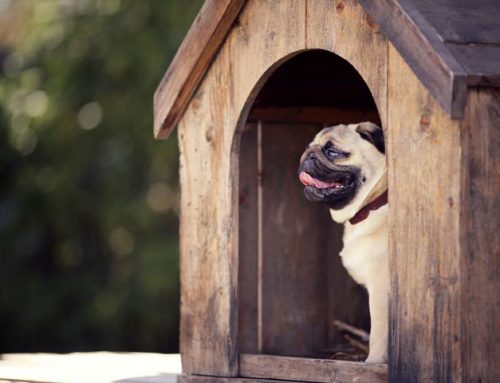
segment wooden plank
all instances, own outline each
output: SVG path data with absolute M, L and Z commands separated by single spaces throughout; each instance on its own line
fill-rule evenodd
M 289 381 L 275 380 L 260 379 L 242 378 L 227 378 L 208 376 L 194 375 L 190 375 L 185 374 L 178 376 L 177 383 L 285 383 L 285 382 L 289 383 Z
M 178 379 L 178 375 L 172 375 L 161 374 L 157 375 L 140 377 L 136 377 L 123 379 L 114 382 L 118 383 L 177 383 Z
M 326 49 L 338 55 L 348 61 L 361 76 L 368 86 L 376 103 L 383 127 L 386 123 L 387 95 L 386 83 L 387 63 L 387 41 L 380 32 L 378 27 L 368 16 L 355 0 L 340 1 L 322 0 L 308 1 L 307 16 L 307 48 L 312 49 Z
M 233 58 L 232 67 L 239 82 L 234 84 L 233 93 L 238 102 L 244 102 L 242 117 L 246 120 L 249 111 L 258 93 L 271 75 L 281 64 L 302 51 L 305 47 L 305 22 L 306 0 L 297 0 L 292 2 L 256 0 L 245 7 L 245 14 L 253 17 L 240 17 L 238 25 L 233 32 L 231 42 Z
M 389 380 L 396 382 L 460 382 L 461 359 L 460 322 L 461 303 L 460 296 L 461 183 L 462 161 L 461 138 L 459 122 L 450 120 L 429 94 L 394 47 L 389 48 L 389 104 L 387 133 L 389 193 L 391 212 L 389 234 L 389 246 L 391 285 L 389 348 Z
M 358 0 L 370 15 L 380 26 L 383 33 L 391 42 L 439 104 L 453 118 L 463 118 L 467 88 L 467 73 L 461 64 L 450 53 L 436 34 L 435 30 L 419 12 L 411 0 L 390 0 L 380 1 Z
M 218 376 L 236 376 L 238 372 L 237 346 L 238 330 L 238 183 L 240 139 L 248 110 L 253 100 L 252 94 L 264 81 L 270 70 L 279 61 L 304 47 L 304 26 L 305 0 L 290 2 L 271 2 L 260 0 L 247 3 L 239 17 L 237 26 L 232 29 L 183 116 L 179 126 L 181 201 L 181 322 L 180 345 L 184 373 Z M 261 25 L 259 29 L 251 29 L 249 25 Z M 290 17 L 295 23 L 287 23 Z
M 338 254 L 342 246 L 342 231 L 331 220 L 326 206 L 309 202 L 303 195 L 302 185 L 297 180 L 298 161 L 305 147 L 322 127 L 321 125 L 286 124 L 263 124 L 262 133 L 263 181 L 263 231 L 263 248 L 262 352 L 277 355 L 317 356 L 329 347 L 328 334 L 336 331 L 328 319 L 330 293 L 335 296 L 335 319 L 344 320 L 348 318 L 359 321 L 359 316 L 366 315 L 366 303 L 359 300 L 359 292 L 341 264 Z M 331 258 L 336 259 L 335 268 L 327 268 Z M 328 285 L 335 282 L 335 286 Z
M 430 0 L 420 0 L 414 3 L 415 8 L 421 13 L 437 32 L 441 40 L 447 42 L 453 42 L 463 44 L 496 44 L 500 43 L 500 24 L 498 21 L 498 15 L 500 15 L 500 3 L 496 0 L 482 0 L 471 3 L 470 0 L 442 0 L 438 1 Z
M 491 89 L 477 88 L 472 90 L 469 95 L 465 119 L 462 126 L 464 148 L 462 205 L 463 205 L 461 246 L 463 250 L 460 268 L 462 272 L 460 276 L 462 297 L 461 303 L 462 317 L 462 333 L 459 338 L 463 361 L 462 382 L 500 382 L 500 277 L 500 192 L 500 91 Z
M 325 49 L 338 55 L 349 62 L 361 76 L 370 90 L 379 112 L 343 109 L 336 114 L 332 114 L 332 122 L 336 116 L 345 121 L 336 121 L 331 124 L 343 122 L 355 122 L 366 120 L 380 123 L 386 128 L 387 120 L 387 41 L 378 27 L 357 2 L 352 0 L 346 1 L 315 0 L 308 2 L 307 15 L 307 48 L 312 49 Z M 328 269 L 330 273 L 334 273 L 338 277 L 329 279 L 328 332 L 329 345 L 338 345 L 341 338 L 332 323 L 336 319 L 341 320 L 363 328 L 367 328 L 369 317 L 366 294 L 360 287 L 355 285 L 347 274 L 343 274 L 344 270 L 338 257 L 330 257 Z M 350 298 L 343 299 L 343 295 Z
M 387 382 L 387 365 L 381 364 L 353 362 L 339 361 L 320 359 L 314 359 L 260 355 L 242 354 L 240 357 L 240 373 L 242 377 L 273 379 L 306 382 L 323 382 L 327 383 L 334 382 L 338 383 L 365 382 L 375 383 L 380 382 Z
M 188 33 L 154 94 L 154 130 L 156 138 L 167 138 L 178 122 L 201 80 L 205 74 L 211 62 L 227 34 L 245 1 L 241 0 L 206 0 Z
M 371 121 L 378 122 L 380 118 L 377 112 L 364 109 L 349 109 L 330 107 L 260 107 L 252 109 L 248 117 L 249 121 L 257 121 L 283 123 L 314 123 L 328 126 L 345 123 L 364 121 Z
M 230 153 L 232 142 L 232 132 L 226 127 L 232 123 L 222 111 L 231 110 L 231 101 L 228 97 L 230 83 L 223 77 L 230 73 L 228 50 L 223 48 L 219 54 L 219 59 L 212 67 L 194 99 L 179 125 L 180 171 L 181 196 L 180 233 L 181 322 L 180 344 L 183 372 L 222 376 L 235 376 L 237 372 L 237 360 L 236 345 L 238 320 L 237 313 L 237 277 L 238 273 L 237 250 L 238 199 L 237 190 L 232 187 L 238 183 L 238 173 L 231 173 Z M 196 135 L 192 130 L 194 126 L 199 128 Z
M 258 304 L 257 292 L 258 280 L 258 235 L 257 231 L 258 207 L 257 179 L 258 175 L 257 162 L 257 124 L 246 124 L 242 134 L 240 146 L 239 189 L 239 280 L 238 288 L 239 292 L 238 346 L 240 352 L 248 352 L 255 353 L 258 349 Z
M 467 45 L 447 43 L 446 47 L 462 64 L 468 73 L 467 84 L 471 86 L 500 87 L 500 45 Z
M 326 207 L 311 203 L 304 197 L 301 185 L 297 178 L 298 161 L 305 147 L 322 126 L 263 124 L 262 131 L 262 146 L 263 168 L 262 174 L 263 202 L 263 248 L 262 352 L 269 354 L 284 355 L 311 355 L 327 347 L 326 318 L 327 293 L 326 257 L 329 252 L 326 248 L 329 231 L 324 228 L 332 225 Z

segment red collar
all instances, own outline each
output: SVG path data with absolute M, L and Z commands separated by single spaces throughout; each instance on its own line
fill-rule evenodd
M 369 216 L 370 211 L 378 209 L 388 203 L 388 194 L 387 190 L 374 200 L 365 206 L 354 215 L 349 221 L 353 225 L 363 221 Z

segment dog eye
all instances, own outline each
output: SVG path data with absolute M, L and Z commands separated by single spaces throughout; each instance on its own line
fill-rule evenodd
M 342 155 L 342 154 L 338 152 L 332 148 L 327 148 L 324 153 L 329 159 L 333 159 L 338 157 Z

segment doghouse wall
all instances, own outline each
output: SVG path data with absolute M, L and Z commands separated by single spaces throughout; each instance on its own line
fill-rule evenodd
M 197 90 L 179 124 L 181 199 L 181 319 L 180 345 L 184 372 L 197 381 L 201 376 L 234 377 L 240 372 L 239 348 L 235 337 L 239 330 L 242 349 L 244 340 L 254 345 L 255 332 L 244 328 L 258 322 L 250 320 L 238 326 L 237 307 L 252 303 L 257 292 L 238 281 L 238 260 L 251 262 L 252 258 L 238 255 L 238 212 L 244 222 L 246 206 L 238 204 L 238 160 L 246 156 L 235 150 L 241 127 L 240 118 L 246 111 L 249 96 L 270 68 L 282 59 L 303 49 L 321 48 L 338 54 L 354 65 L 370 87 L 387 134 L 390 215 L 389 252 L 391 271 L 390 339 L 389 356 L 390 382 L 471 381 L 496 382 L 499 375 L 499 343 L 493 335 L 498 333 L 499 290 L 498 217 L 499 121 L 499 95 L 478 88 L 469 100 L 465 123 L 450 119 L 432 98 L 399 54 L 355 0 L 275 1 L 255 0 L 246 3 Z M 301 120 L 302 112 L 298 107 L 294 116 L 286 110 L 280 119 L 265 119 L 269 111 L 262 111 L 263 131 L 269 122 L 313 122 Z M 331 373 L 344 372 L 350 364 L 341 368 L 324 371 L 322 382 L 334 379 Z M 356 377 L 360 382 L 375 380 Z M 281 111 L 270 111 L 276 117 Z
M 180 269 L 181 273 L 181 320 L 180 343 L 183 371 L 188 374 L 219 376 L 238 376 L 240 368 L 237 333 L 243 334 L 238 323 L 238 308 L 244 307 L 239 298 L 244 297 L 238 283 L 239 243 L 239 171 L 242 145 L 241 133 L 245 120 L 266 122 L 320 124 L 334 122 L 317 118 L 323 111 L 322 106 L 313 121 L 302 118 L 304 110 L 298 105 L 294 116 L 287 110 L 260 109 L 258 113 L 271 114 L 272 120 L 263 116 L 246 119 L 255 90 L 266 80 L 270 71 L 292 56 L 307 49 L 317 48 L 336 53 L 354 66 L 368 85 L 379 108 L 381 121 L 386 122 L 387 42 L 356 1 L 344 1 L 340 12 L 331 1 L 258 1 L 246 3 L 182 116 L 178 130 L 180 153 L 181 213 Z M 370 119 L 360 110 L 354 111 L 357 119 Z M 353 115 L 345 106 L 335 111 Z M 298 157 L 294 162 L 292 170 L 295 174 L 298 164 Z M 336 72 L 332 67 L 330 73 Z
M 388 164 L 389 176 L 389 198 L 391 209 L 389 240 L 391 283 L 389 350 L 389 378 L 393 382 L 500 382 L 500 343 L 497 338 L 500 331 L 500 254 L 500 198 L 499 190 L 500 174 L 500 93 L 497 89 L 473 88 L 469 90 L 464 120 L 453 120 L 440 108 L 395 49 L 391 47 L 389 51 L 391 80 L 389 84 L 389 94 L 387 139 L 390 151 Z

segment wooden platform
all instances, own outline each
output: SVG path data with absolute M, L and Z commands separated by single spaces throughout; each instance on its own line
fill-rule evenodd
M 176 383 L 177 375 L 181 373 L 181 367 L 180 354 L 132 353 L 90 352 L 90 353 L 52 354 L 6 354 L 0 355 L 0 383 L 12 382 L 63 383 Z

